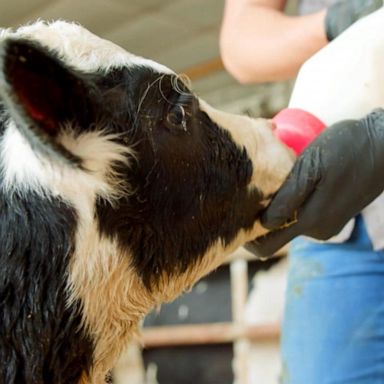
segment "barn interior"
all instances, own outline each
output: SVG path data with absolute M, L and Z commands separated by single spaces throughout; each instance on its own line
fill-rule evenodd
M 128 347 L 114 373 L 114 382 L 120 384 L 128 383 L 133 384 L 272 384 L 278 382 L 279 375 L 283 374 L 278 350 L 280 322 L 283 308 L 286 264 L 283 257 L 267 263 L 253 260 L 250 253 L 240 248 L 220 269 L 202 280 L 191 290 L 171 304 L 163 306 L 149 315 L 143 325 L 142 341 Z M 39 19 L 47 20 L 60 19 L 78 22 L 97 35 L 112 41 L 133 53 L 152 59 L 188 76 L 196 93 L 215 107 L 223 110 L 255 116 L 270 117 L 287 105 L 293 81 L 249 85 L 241 85 L 227 73 L 220 59 L 219 46 L 219 33 L 224 4 L 222 0 L 1 0 L 0 27 L 13 27 Z M 289 2 L 287 12 L 295 11 L 296 4 L 295 0 Z

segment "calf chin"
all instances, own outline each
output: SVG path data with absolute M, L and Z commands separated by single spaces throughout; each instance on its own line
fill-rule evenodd
M 0 381 L 11 384 L 34 383 L 101 383 L 129 339 L 136 337 L 138 324 L 151 308 L 174 298 L 220 264 L 228 253 L 265 232 L 258 222 L 259 214 L 288 173 L 293 161 L 290 152 L 274 137 L 268 120 L 236 116 L 214 110 L 196 96 L 180 77 L 164 66 L 131 54 L 76 25 L 64 22 L 39 22 L 13 31 L 7 30 L 0 33 L 0 82 L 1 112 L 0 165 L 3 177 L 0 183 L 0 201 L 2 212 L 0 263 L 6 267 L 0 273 L 0 301 L 3 307 L 0 322 L 7 325 L 0 330 Z

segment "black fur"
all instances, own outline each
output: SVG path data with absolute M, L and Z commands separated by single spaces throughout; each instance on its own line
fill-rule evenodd
M 87 371 L 92 363 L 92 342 L 85 335 L 80 326 L 80 315 L 78 303 L 67 308 L 67 298 L 66 287 L 68 272 L 68 263 L 73 251 L 76 222 L 76 215 L 71 207 L 59 200 L 52 198 L 48 200 L 32 194 L 25 197 L 15 194 L 11 197 L 4 192 L 0 182 L 0 245 L 0 384 L 39 384 L 44 383 L 67 384 L 77 383 L 83 371 Z
M 184 85 L 178 84 L 183 93 L 177 92 L 174 87 L 175 78 L 168 74 L 160 78 L 159 74 L 144 68 L 135 68 L 134 72 L 124 70 L 115 72 L 110 79 L 104 79 L 104 86 L 116 94 L 111 105 L 111 112 L 118 99 L 121 104 L 113 119 L 116 129 L 124 131 L 130 143 L 134 143 L 138 159 L 129 170 L 120 169 L 135 192 L 132 196 L 121 199 L 118 205 L 112 206 L 101 200 L 97 203 L 97 211 L 101 231 L 113 237 L 117 235 L 122 245 L 132 251 L 134 264 L 147 285 L 152 282 L 156 283 L 156 275 L 164 271 L 170 274 L 183 272 L 198 260 L 216 240 L 221 239 L 225 245 L 233 240 L 240 229 L 249 229 L 254 223 L 261 208 L 261 195 L 257 190 L 249 191 L 247 187 L 252 173 L 252 164 L 244 148 L 239 148 L 226 131 L 217 126 L 199 107 L 198 101 Z M 186 130 L 177 126 L 177 116 L 173 115 L 182 104 L 187 116 Z M 104 97 L 104 108 L 108 108 L 109 97 Z M 155 84 L 142 100 L 143 96 L 150 84 Z

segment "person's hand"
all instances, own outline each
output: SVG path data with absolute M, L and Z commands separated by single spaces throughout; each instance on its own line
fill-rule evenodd
M 328 41 L 332 40 L 335 38 L 351 25 L 359 19 L 369 14 L 383 6 L 383 0 L 342 0 L 329 7 L 327 10 L 325 21 L 325 28 Z
M 303 234 L 321 240 L 326 240 L 339 232 L 347 222 L 378 196 L 384 189 L 384 109 L 379 109 L 374 111 L 361 120 L 351 120 L 339 122 L 328 128 L 310 144 L 298 158 L 291 172 L 286 180 L 262 215 L 261 224 L 272 232 L 247 244 L 246 248 L 257 255 L 266 257 L 272 254 L 295 237 Z

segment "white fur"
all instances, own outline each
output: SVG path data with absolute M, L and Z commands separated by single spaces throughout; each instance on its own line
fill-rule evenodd
M 6 29 L 0 30 L 0 42 L 7 38 L 25 38 L 40 42 L 44 46 L 58 53 L 64 62 L 75 68 L 85 72 L 93 73 L 99 70 L 107 71 L 114 67 L 119 67 L 136 65 L 141 66 L 148 66 L 161 73 L 173 73 L 170 69 L 156 62 L 129 53 L 122 48 L 111 42 L 98 37 L 89 31 L 74 23 L 70 23 L 63 21 L 55 21 L 50 23 L 42 21 L 39 21 L 32 24 L 21 27 L 14 31 L 10 29 Z
M 75 205 L 81 212 L 86 205 L 93 204 L 96 194 L 112 202 L 123 193 L 129 192 L 129 186 L 121 182 L 120 178 L 113 171 L 113 164 L 119 162 L 127 163 L 135 157 L 131 148 L 118 144 L 114 140 L 115 136 L 103 134 L 103 130 L 96 132 L 89 132 L 78 135 L 69 129 L 65 130 L 58 139 L 59 143 L 83 160 L 83 169 L 56 158 L 52 160 L 47 156 L 33 150 L 30 144 L 15 126 L 13 122 L 9 122 L 0 145 L 0 156 L 2 167 L 3 188 L 10 192 L 26 193 L 32 191 L 42 195 L 48 195 L 59 196 Z
M 231 114 L 216 110 L 203 101 L 200 101 L 200 106 L 208 115 L 211 119 L 221 127 L 229 131 L 233 139 L 240 148 L 245 147 L 249 156 L 252 160 L 253 166 L 253 174 L 250 187 L 256 188 L 267 196 L 276 191 L 288 174 L 293 164 L 293 155 L 273 134 L 271 122 L 265 119 L 253 119 L 248 117 Z
M 28 191 L 33 190 L 40 194 L 48 187 L 47 173 L 44 170 L 51 166 L 46 160 L 41 158 L 34 152 L 26 138 L 23 136 L 15 126 L 14 122 L 10 121 L 6 130 L 0 143 L 0 152 L 2 168 L 2 186 L 8 191 Z

